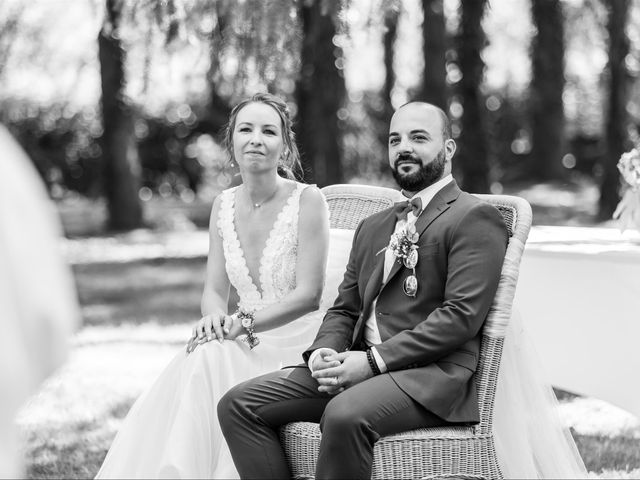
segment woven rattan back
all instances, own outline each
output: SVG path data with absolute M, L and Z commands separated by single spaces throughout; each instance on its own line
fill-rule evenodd
M 356 185 L 340 184 L 324 187 L 322 191 L 329 205 L 330 213 L 330 227 L 338 229 L 355 229 L 361 220 L 373 214 L 383 210 L 404 199 L 399 191 L 388 188 L 363 185 Z
M 510 235 L 500 277 L 498 288 L 483 328 L 483 333 L 479 363 L 475 378 L 478 388 L 478 398 L 480 413 L 480 423 L 475 427 L 479 433 L 487 434 L 491 432 L 494 400 L 505 332 L 508 323 L 511 317 L 513 300 L 517 283 L 520 263 L 532 221 L 532 215 L 531 208 L 527 201 L 518 197 L 498 195 L 476 195 L 481 199 L 495 206 L 501 212 Z
M 478 387 L 478 396 L 480 411 L 480 423 L 475 428 L 481 433 L 491 432 L 493 405 L 504 336 L 511 312 L 519 270 L 519 266 L 532 221 L 531 209 L 527 201 L 517 197 L 501 195 L 475 195 L 479 198 L 495 206 L 503 216 L 509 233 L 509 240 L 497 292 L 484 325 L 481 350 L 478 368 L 475 377 Z M 358 185 L 335 185 L 321 189 L 328 201 L 331 217 L 331 228 L 355 229 L 360 221 L 370 215 L 389 207 L 394 203 L 404 198 L 400 192 L 389 188 Z

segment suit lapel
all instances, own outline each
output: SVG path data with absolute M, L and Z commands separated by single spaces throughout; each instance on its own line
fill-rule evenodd
M 454 179 L 438 192 L 425 208 L 416 221 L 416 232 L 421 235 L 431 223 L 450 207 L 450 204 L 457 199 L 461 192 Z M 394 261 L 392 268 L 382 288 L 384 288 L 394 276 L 403 266 L 402 262 Z
M 388 245 L 389 239 L 395 227 L 396 220 L 396 216 L 392 208 L 387 216 L 382 217 L 378 224 L 372 226 L 372 230 L 380 233 L 372 239 L 371 246 L 375 265 L 366 283 L 362 298 L 362 311 L 359 319 L 354 328 L 353 337 L 353 342 L 357 343 L 362 335 L 364 323 L 369 316 L 372 303 L 379 293 L 382 282 L 382 276 L 384 269 L 384 263 L 385 257 L 383 249 Z

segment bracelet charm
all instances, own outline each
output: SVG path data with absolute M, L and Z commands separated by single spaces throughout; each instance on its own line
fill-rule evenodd
M 243 309 L 239 309 L 236 314 L 241 323 L 242 327 L 246 330 L 247 334 L 244 340 L 248 345 L 250 349 L 255 348 L 260 342 L 259 338 L 255 334 L 254 329 L 255 319 L 254 315 L 254 311 L 248 311 Z

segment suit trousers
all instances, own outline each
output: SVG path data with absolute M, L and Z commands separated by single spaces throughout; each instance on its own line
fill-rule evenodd
M 319 422 L 322 435 L 316 471 L 316 479 L 362 479 L 371 477 L 374 444 L 380 437 L 416 428 L 451 425 L 427 410 L 402 391 L 388 374 L 381 374 L 351 387 L 334 396 L 319 392 L 317 382 L 306 365 L 273 372 L 239 384 L 228 392 L 218 403 L 218 417 L 226 440 L 230 448 L 235 465 L 242 479 L 292 478 L 279 438 L 278 428 L 293 421 Z

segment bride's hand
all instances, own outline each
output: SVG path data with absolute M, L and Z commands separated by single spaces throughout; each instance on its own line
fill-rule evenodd
M 191 353 L 198 345 L 210 341 L 217 338 L 219 342 L 223 341 L 225 336 L 223 330 L 223 324 L 227 316 L 223 314 L 210 314 L 204 316 L 197 322 L 192 331 L 192 335 L 187 345 L 187 353 Z
M 226 339 L 235 340 L 240 334 L 246 333 L 243 327 L 242 328 L 241 320 L 235 315 L 225 316 L 225 319 L 223 331 Z

